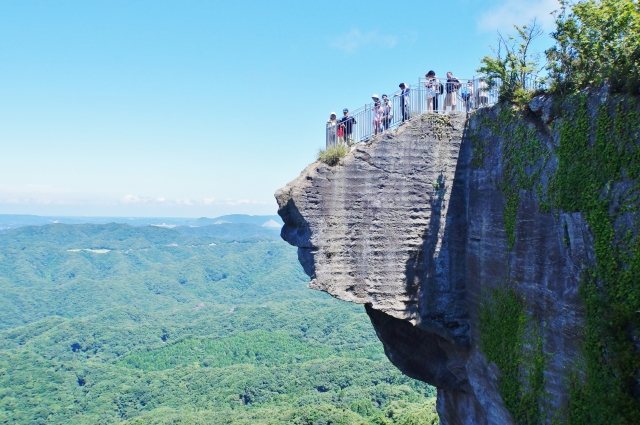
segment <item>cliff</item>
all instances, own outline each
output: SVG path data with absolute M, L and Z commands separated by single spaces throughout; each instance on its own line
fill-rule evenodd
M 298 248 L 298 258 L 312 280 L 309 286 L 347 301 L 363 304 L 390 360 L 405 374 L 438 387 L 438 410 L 442 424 L 549 423 L 552 419 L 577 423 L 596 423 L 605 417 L 617 423 L 634 423 L 639 414 L 640 322 L 640 244 L 636 240 L 640 156 L 639 141 L 640 116 L 634 98 L 613 97 L 604 90 L 561 99 L 539 96 L 525 108 L 503 105 L 482 109 L 466 117 L 459 115 L 425 115 L 357 147 L 334 167 L 318 162 L 309 165 L 297 179 L 275 193 L 285 225 L 281 237 Z

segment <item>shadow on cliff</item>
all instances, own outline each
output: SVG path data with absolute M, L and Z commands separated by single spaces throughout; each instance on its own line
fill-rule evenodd
M 447 182 L 441 172 L 434 184 L 434 190 L 429 203 L 431 212 L 429 222 L 422 237 L 423 242 L 420 248 L 406 263 L 405 271 L 407 278 L 407 291 L 415 295 L 420 317 L 418 325 L 421 329 L 434 333 L 459 346 L 467 347 L 470 339 L 468 318 L 465 299 L 465 281 L 466 255 L 465 250 L 467 235 L 467 186 L 471 152 L 467 136 L 468 128 L 465 128 L 461 142 L 453 181 Z M 443 218 L 443 209 L 446 213 Z
M 408 376 L 427 382 L 441 389 L 457 391 L 462 390 L 463 383 L 448 368 L 448 353 L 456 349 L 455 344 L 450 335 L 441 329 L 444 315 L 439 313 L 428 316 L 426 324 L 424 316 L 417 327 L 408 321 L 395 318 L 374 308 L 368 303 L 365 308 L 376 331 L 385 348 L 385 353 L 392 363 Z M 438 237 L 442 221 L 442 209 L 445 204 L 447 187 L 444 176 L 441 172 L 434 184 L 433 195 L 429 203 L 431 213 L 429 223 L 423 237 L 423 245 L 407 262 L 405 267 L 407 292 L 415 295 L 416 306 L 422 316 L 424 308 L 420 308 L 425 297 L 425 290 L 438 244 Z
M 409 258 L 405 266 L 406 284 L 406 289 L 408 293 L 415 294 L 415 300 L 416 304 L 420 305 L 420 290 L 424 283 L 426 274 L 428 273 L 430 260 L 434 256 L 437 245 L 437 237 L 440 229 L 442 217 L 441 216 L 442 207 L 444 202 L 446 189 L 444 175 L 440 173 L 434 185 L 434 194 L 429 202 L 430 212 L 430 216 L 429 223 L 425 232 L 422 236 L 423 243 L 419 250 Z
M 415 308 L 420 316 L 416 326 L 407 321 L 394 318 L 367 305 L 366 309 L 391 361 L 407 375 L 429 383 L 441 389 L 465 392 L 470 389 L 463 363 L 469 349 L 469 324 L 465 298 L 465 286 L 464 282 L 467 202 L 467 186 L 471 153 L 466 128 L 461 143 L 453 181 L 447 182 L 442 172 L 437 178 L 429 204 L 431 211 L 429 222 L 422 237 L 423 242 L 417 252 L 410 257 L 405 266 L 407 293 L 414 294 Z
M 284 224 L 281 230 L 281 238 L 291 245 L 298 247 L 298 259 L 305 272 L 311 279 L 315 279 L 315 267 L 313 254 L 316 249 L 310 242 L 311 236 L 311 231 L 308 222 L 305 220 L 292 199 L 289 199 L 285 206 L 281 207 L 278 212 L 283 220 Z

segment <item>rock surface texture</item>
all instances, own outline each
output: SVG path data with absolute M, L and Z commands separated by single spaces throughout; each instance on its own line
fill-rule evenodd
M 503 401 L 499 388 L 501 373 L 494 363 L 488 362 L 479 342 L 479 311 L 484 292 L 508 282 L 517 282 L 517 292 L 526 302 L 526 313 L 537 319 L 546 353 L 552 353 L 544 369 L 544 388 L 548 412 L 559 412 L 567 402 L 566 373 L 579 353 L 584 327 L 584 312 L 578 290 L 584 269 L 594 264 L 593 237 L 582 214 L 541 212 L 539 198 L 535 190 L 518 190 L 514 229 L 515 239 L 510 243 L 505 223 L 506 198 L 500 183 L 504 176 L 504 153 L 510 141 L 499 138 L 486 125 L 498 122 L 499 106 L 470 115 L 420 115 L 401 127 L 356 147 L 334 167 L 318 162 L 309 165 L 299 177 L 275 193 L 284 223 L 282 238 L 299 248 L 299 260 L 311 279 L 310 287 L 347 301 L 364 304 L 389 359 L 407 375 L 438 387 L 438 410 L 442 424 L 504 424 L 517 423 Z M 554 120 L 548 98 L 538 99 L 520 125 L 540 140 L 545 151 L 552 152 L 559 138 L 547 124 Z M 540 167 L 550 169 L 557 166 L 557 159 L 551 154 Z M 480 144 L 491 145 L 480 162 L 476 160 Z M 543 171 L 540 184 L 547 185 Z

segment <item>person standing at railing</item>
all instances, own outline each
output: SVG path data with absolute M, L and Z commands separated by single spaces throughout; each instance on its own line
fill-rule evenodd
M 425 76 L 427 80 L 423 83 L 426 89 L 426 94 L 427 112 L 432 112 L 435 108 L 437 111 L 437 102 L 436 97 L 439 83 L 434 71 L 430 70 Z
M 474 93 L 473 82 L 472 80 L 469 80 L 466 85 L 462 90 L 461 95 L 465 109 L 468 113 L 470 111 L 469 110 L 473 108 L 472 102 L 474 98 L 473 93 Z
M 382 102 L 383 111 L 382 122 L 381 120 L 382 126 L 382 131 L 390 130 L 389 129 L 392 122 L 393 112 L 393 106 L 385 93 L 382 96 L 383 104 Z
M 487 106 L 488 104 L 488 97 L 489 93 L 488 91 L 489 87 L 486 81 L 485 82 L 485 78 L 481 77 L 478 83 L 478 107 Z
M 401 94 L 395 94 L 394 97 L 400 97 L 401 102 L 402 120 L 403 123 L 410 119 L 410 88 L 403 83 L 399 83 L 399 87 L 401 90 Z
M 335 112 L 331 112 L 330 118 L 327 122 L 327 129 L 326 148 L 336 145 L 337 135 L 337 123 L 338 125 L 337 117 Z
M 343 110 L 343 116 L 340 121 L 340 127 L 344 136 L 344 143 L 351 146 L 352 141 L 352 137 L 353 125 L 357 123 L 354 117 L 349 116 L 349 111 L 346 107 Z
M 373 114 L 373 118 L 372 122 L 374 129 L 374 136 L 381 132 L 381 128 L 382 118 L 384 114 L 384 109 L 381 102 L 378 99 L 376 94 L 374 98 L 376 100 L 372 109 Z
M 455 111 L 457 104 L 458 89 L 459 89 L 461 85 L 459 80 L 453 76 L 452 72 L 447 72 L 446 89 L 446 94 L 444 106 L 443 110 L 445 114 L 449 106 L 451 109 L 451 111 Z

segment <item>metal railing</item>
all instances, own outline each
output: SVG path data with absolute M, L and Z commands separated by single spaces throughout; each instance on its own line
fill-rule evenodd
M 426 113 L 468 113 L 469 111 L 497 103 L 499 95 L 499 85 L 490 86 L 483 78 L 470 79 L 456 79 L 457 82 L 449 81 L 445 78 L 436 78 L 432 79 L 420 78 L 418 84 L 408 86 L 409 90 L 408 95 L 399 90 L 388 95 L 388 103 L 384 102 L 381 94 L 380 100 L 382 109 L 378 109 L 373 102 L 367 104 L 340 117 L 336 117 L 335 121 L 326 121 L 326 147 L 335 146 L 339 143 L 350 144 L 369 141 L 374 136 L 397 128 L 412 117 Z

